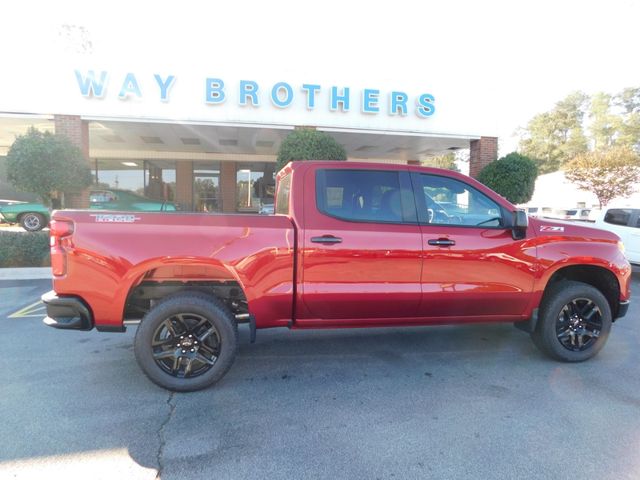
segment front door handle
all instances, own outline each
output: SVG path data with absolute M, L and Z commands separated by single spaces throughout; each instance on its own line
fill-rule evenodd
M 444 238 L 441 238 L 437 239 L 430 239 L 428 240 L 428 244 L 434 246 L 451 246 L 455 245 L 455 241 L 450 239 Z
M 333 236 L 334 235 L 325 235 L 321 236 L 312 237 L 311 242 L 315 243 L 328 244 L 342 243 L 342 238 Z

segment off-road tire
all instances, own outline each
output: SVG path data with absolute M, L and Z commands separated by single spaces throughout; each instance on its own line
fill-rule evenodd
M 610 306 L 604 295 L 597 289 L 591 285 L 575 281 L 563 280 L 552 286 L 549 291 L 545 293 L 539 309 L 539 319 L 535 330 L 531 335 L 533 342 L 543 353 L 556 360 L 567 362 L 580 362 L 590 359 L 600 351 L 606 342 L 612 325 L 612 315 Z M 601 327 L 595 328 L 592 323 L 589 328 L 598 332 L 598 336 L 592 341 L 587 337 L 590 343 L 582 350 L 573 350 L 564 345 L 559 337 L 559 330 L 563 329 L 565 324 L 561 322 L 561 317 L 565 308 L 571 306 L 573 301 L 586 305 L 587 300 L 597 307 L 598 323 Z M 564 342 L 568 342 L 567 336 L 563 335 Z
M 167 297 L 156 304 L 143 318 L 137 330 L 134 342 L 135 357 L 139 365 L 148 378 L 158 385 L 169 390 L 182 392 L 199 390 L 209 387 L 221 379 L 227 372 L 233 363 L 237 353 L 238 345 L 238 333 L 237 324 L 233 315 L 224 303 L 212 296 L 199 292 L 182 292 Z M 219 353 L 213 365 L 203 373 L 190 377 L 180 377 L 166 371 L 154 356 L 153 340 L 168 319 L 176 319 L 179 314 L 183 318 L 191 316 L 206 319 L 215 329 L 218 340 Z M 181 356 L 178 348 L 177 353 Z

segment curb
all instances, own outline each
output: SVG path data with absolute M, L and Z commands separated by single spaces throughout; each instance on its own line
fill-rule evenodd
M 0 281 L 5 280 L 28 280 L 53 279 L 51 267 L 44 267 L 42 268 L 0 268 Z

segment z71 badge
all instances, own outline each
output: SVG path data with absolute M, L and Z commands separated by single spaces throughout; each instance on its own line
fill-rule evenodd
M 540 232 L 564 232 L 564 227 L 560 226 L 540 226 Z
M 141 218 L 134 215 L 120 214 L 93 214 L 90 216 L 95 217 L 95 222 L 102 223 L 133 223 L 141 219 Z

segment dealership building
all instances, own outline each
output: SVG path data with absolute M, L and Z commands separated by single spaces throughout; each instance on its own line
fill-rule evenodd
M 383 78 L 369 82 L 351 82 L 325 75 L 321 78 L 296 75 L 268 76 L 244 75 L 199 67 L 183 71 L 109 68 L 103 65 L 80 65 L 58 61 L 46 77 L 36 72 L 18 72 L 0 80 L 0 157 L 5 155 L 17 135 L 23 134 L 31 127 L 64 135 L 80 148 L 93 171 L 97 190 L 120 189 L 129 190 L 153 199 L 174 202 L 186 211 L 257 213 L 262 204 L 272 202 L 277 153 L 282 140 L 295 128 L 317 129 L 334 137 L 346 150 L 349 160 L 419 164 L 435 156 L 462 149 L 470 150 L 470 175 L 475 176 L 481 168 L 497 157 L 497 138 L 487 131 L 477 105 L 460 101 L 455 94 L 427 80 L 396 81 Z M 65 195 L 66 207 L 85 208 L 89 205 L 89 192 Z

